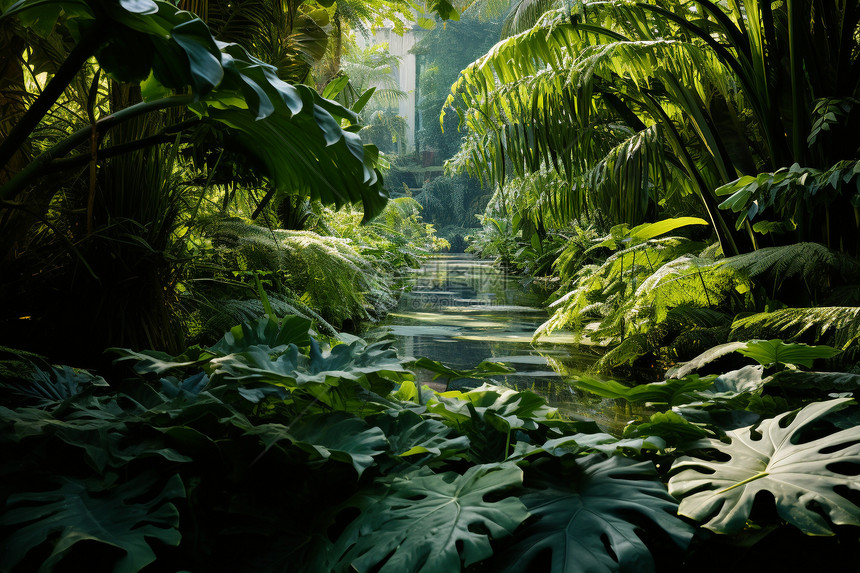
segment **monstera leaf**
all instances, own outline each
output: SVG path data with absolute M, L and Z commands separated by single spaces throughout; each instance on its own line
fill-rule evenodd
M 381 573 L 449 573 L 461 570 L 463 560 L 467 567 L 492 555 L 488 534 L 497 539 L 511 534 L 528 515 L 521 502 L 515 498 L 497 499 L 502 491 L 522 484 L 522 471 L 513 464 L 474 465 L 461 476 L 455 473 L 415 475 L 404 478 L 397 478 L 377 493 L 364 496 L 355 502 L 363 511 L 346 529 L 336 544 L 335 550 L 339 558 L 334 570 L 339 571 L 351 566 L 359 571 L 377 570 Z M 497 501 L 485 500 L 491 494 Z
M 153 474 L 142 474 L 132 481 L 105 491 L 92 491 L 84 482 L 63 477 L 59 479 L 61 486 L 53 491 L 20 493 L 10 496 L 5 514 L 0 519 L 0 525 L 17 528 L 0 544 L 0 570 L 8 571 L 23 559 L 27 553 L 49 539 L 54 543 L 40 570 L 50 570 L 61 561 L 70 549 L 79 541 L 89 541 L 114 547 L 126 553 L 114 564 L 114 573 L 134 573 L 155 560 L 155 554 L 146 539 L 158 540 L 169 545 L 178 545 L 180 540 L 178 510 L 169 500 L 186 495 L 179 475 L 174 475 L 159 492 L 152 493 L 151 484 L 158 478 Z
M 521 497 L 528 510 L 537 520 L 529 523 L 517 538 L 498 558 L 504 573 L 514 573 L 533 570 L 528 567 L 546 551 L 551 552 L 552 560 L 549 570 L 553 573 L 590 573 L 622 571 L 654 571 L 654 562 L 648 549 L 637 534 L 637 530 L 651 528 L 664 531 L 680 548 L 686 548 L 692 537 L 692 529 L 674 516 L 677 504 L 659 480 L 653 464 L 617 456 L 606 459 L 598 453 L 578 460 L 578 471 L 572 483 L 559 483 L 558 478 L 535 482 L 540 489 L 533 490 Z
M 710 439 L 697 442 L 693 447 L 714 449 L 731 459 L 724 461 L 712 461 L 683 456 L 674 463 L 668 489 L 675 496 L 682 499 L 678 513 L 704 523 L 705 527 L 721 533 L 733 533 L 744 528 L 757 494 L 765 490 L 774 496 L 777 511 L 781 517 L 807 534 L 829 535 L 833 533 L 824 516 L 835 524 L 860 524 L 860 509 L 843 494 L 849 489 L 860 491 L 860 427 L 854 427 L 804 442 L 802 432 L 832 412 L 845 408 L 850 399 L 837 399 L 805 406 L 791 421 L 791 412 L 763 421 L 757 425 L 728 432 L 729 444 Z

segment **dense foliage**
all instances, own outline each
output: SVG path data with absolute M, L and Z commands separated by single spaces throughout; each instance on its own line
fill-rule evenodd
M 847 567 L 860 551 L 860 414 L 856 402 L 860 340 L 860 151 L 855 107 L 860 96 L 860 3 L 854 0 L 539 1 L 487 2 L 330 1 L 0 0 L 0 450 L 0 571 L 379 571 L 384 572 L 761 570 Z M 600 350 L 593 377 L 574 376 L 569 391 L 629 403 L 633 420 L 614 436 L 590 421 L 566 418 L 537 394 L 493 382 L 512 368 L 488 361 L 460 371 L 426 358 L 404 361 L 384 341 L 371 343 L 345 331 L 384 315 L 405 287 L 404 272 L 428 252 L 451 246 L 421 214 L 461 242 L 483 205 L 472 249 L 551 287 L 550 316 L 534 337 L 567 328 L 578 342 Z M 429 32 L 418 50 L 455 41 L 477 47 L 500 25 L 504 38 L 454 78 L 462 51 L 423 61 L 419 105 L 427 115 L 445 92 L 465 131 L 454 133 L 451 113 L 421 132 L 422 146 L 459 152 L 449 163 L 488 184 L 484 191 L 458 174 L 410 184 L 380 155 L 370 136 L 395 142 L 402 125 L 380 113 L 398 94 L 381 84 L 395 63 L 377 48 L 348 51 L 349 35 L 390 19 L 400 31 L 415 8 L 448 21 L 464 10 L 504 18 L 499 25 L 473 19 Z M 415 384 L 423 370 L 445 380 L 469 379 L 463 390 L 438 392 Z M 632 383 L 597 377 L 621 373 Z
M 2 569 L 12 571 L 79 567 L 124 571 L 231 567 L 251 571 L 344 571 L 348 570 L 449 571 L 472 567 L 519 572 L 539 567 L 562 571 L 661 570 L 691 566 L 717 571 L 717 564 L 694 524 L 731 536 L 742 545 L 752 526 L 781 536 L 775 528 L 783 519 L 807 534 L 832 535 L 835 526 L 860 525 L 860 508 L 856 504 L 859 433 L 846 397 L 818 402 L 793 392 L 812 380 L 822 389 L 854 390 L 859 380 L 796 369 L 834 353 L 830 348 L 759 341 L 735 347 L 757 363 L 716 377 L 691 373 L 665 382 L 630 388 L 616 383 L 582 380 L 583 388 L 637 402 L 648 401 L 656 410 L 649 420 L 629 425 L 621 439 L 604 433 L 592 422 L 567 421 L 535 394 L 487 384 L 468 391 L 435 392 L 416 388 L 410 371 L 384 343 L 368 344 L 357 338 L 325 348 L 309 333 L 310 321 L 292 316 L 279 321 L 266 318 L 236 326 L 213 346 L 188 348 L 182 355 L 114 349 L 120 363 L 133 366 L 134 375 L 108 382 L 85 371 L 45 366 L 23 359 L 3 378 L 0 420 L 6 462 L 3 468 Z M 836 564 L 858 548 L 849 535 L 836 553 L 815 557 Z M 801 547 L 784 549 L 783 563 L 818 545 L 812 539 Z M 760 491 L 773 494 L 770 508 L 755 496 Z M 422 366 L 457 373 L 426 361 Z

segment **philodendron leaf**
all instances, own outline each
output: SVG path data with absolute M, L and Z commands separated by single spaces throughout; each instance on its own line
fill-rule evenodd
M 644 437 L 649 438 L 658 437 L 662 438 L 670 445 L 676 445 L 708 436 L 710 432 L 704 428 L 688 421 L 673 411 L 653 413 L 648 421 L 636 424 L 630 424 L 624 429 L 623 438 L 633 438 Z
M 538 487 L 521 497 L 531 515 L 537 518 L 524 528 L 514 544 L 510 545 L 498 557 L 499 562 L 505 564 L 502 573 L 515 573 L 532 570 L 528 567 L 545 552 L 550 552 L 552 562 L 548 570 L 554 573 L 591 573 L 625 571 L 654 571 L 654 561 L 648 548 L 637 534 L 637 530 L 651 528 L 665 532 L 673 542 L 683 549 L 688 545 L 692 537 L 692 529 L 676 517 L 677 502 L 667 493 L 652 463 L 635 461 L 619 456 L 608 458 L 596 454 L 577 460 L 578 471 L 572 483 L 560 483 L 557 479 L 536 481 L 533 485 Z
M 102 491 L 92 491 L 83 481 L 62 477 L 57 479 L 62 486 L 52 491 L 19 493 L 9 496 L 5 513 L 0 519 L 0 525 L 17 528 L 0 544 L 0 570 L 9 571 L 33 549 L 49 540 L 54 543 L 40 570 L 48 571 L 58 564 L 75 544 L 81 541 L 89 541 L 111 546 L 125 552 L 114 564 L 113 573 L 136 573 L 157 558 L 146 539 L 158 540 L 166 544 L 176 546 L 180 543 L 179 512 L 169 500 L 186 496 L 180 476 L 174 475 L 159 492 L 151 492 L 152 483 L 158 479 L 154 474 L 143 474 L 128 483 Z
M 814 390 L 818 396 L 828 391 L 843 392 L 856 392 L 860 387 L 860 374 L 854 374 L 842 372 L 808 372 L 796 370 L 785 370 L 774 374 L 769 382 L 769 385 L 778 387 L 783 390 L 802 391 Z
M 203 366 L 215 355 L 208 351 L 196 346 L 187 349 L 181 355 L 173 356 L 163 352 L 153 350 L 135 351 L 123 348 L 110 348 L 106 351 L 118 354 L 119 358 L 115 359 L 114 363 L 125 361 L 134 361 L 134 371 L 140 374 L 153 373 L 160 375 L 172 370 Z
M 461 370 L 450 368 L 440 362 L 423 357 L 420 357 L 409 365 L 413 367 L 425 369 L 435 373 L 433 380 L 443 377 L 451 381 L 464 378 L 485 378 L 496 375 L 502 375 L 514 373 L 515 369 L 499 362 L 483 361 L 474 368 Z
M 306 346 L 310 343 L 309 332 L 311 325 L 311 321 L 297 316 L 290 316 L 283 319 L 280 324 L 271 317 L 262 317 L 255 322 L 246 322 L 232 328 L 210 350 L 220 355 L 226 355 L 246 351 L 251 347 L 260 346 L 273 349 L 293 344 L 297 346 Z
M 693 391 L 708 389 L 713 383 L 713 377 L 700 377 L 696 375 L 690 375 L 681 379 L 670 379 L 665 381 L 638 385 L 631 387 L 612 380 L 603 381 L 583 378 L 572 381 L 576 387 L 604 397 L 615 399 L 622 398 L 629 402 L 646 403 L 664 403 L 672 406 L 692 401 L 696 399 L 689 394 Z
M 103 387 L 109 386 L 101 376 L 95 376 L 86 371 L 76 370 L 68 366 L 52 367 L 48 370 L 43 370 L 36 366 L 26 381 L 12 381 L 9 385 L 13 392 L 30 399 L 38 406 L 45 407 L 72 397 L 96 386 Z
M 668 489 L 675 496 L 682 499 L 678 513 L 704 523 L 704 527 L 722 533 L 734 533 L 744 528 L 757 494 L 762 491 L 770 492 L 774 498 L 777 511 L 782 518 L 810 535 L 833 535 L 824 515 L 835 524 L 860 524 L 860 509 L 838 490 L 860 490 L 860 427 L 854 427 L 809 441 L 802 441 L 801 431 L 832 412 L 845 408 L 851 400 L 845 398 L 810 404 L 800 411 L 788 424 L 792 411 L 761 422 L 757 425 L 728 432 L 729 443 L 708 439 L 697 442 L 691 447 L 714 449 L 731 458 L 727 461 L 711 461 L 689 457 L 679 458 L 673 465 Z
M 373 457 L 383 452 L 389 445 L 383 432 L 378 428 L 368 426 L 363 420 L 341 413 L 333 413 L 323 415 L 305 416 L 289 426 L 271 423 L 258 426 L 248 431 L 247 435 L 258 435 L 267 448 L 282 440 L 288 440 L 294 445 L 304 450 L 313 456 L 325 460 L 330 459 L 352 464 L 359 476 L 374 463 Z
M 382 415 L 376 422 L 377 426 L 386 434 L 391 445 L 392 454 L 404 458 L 419 455 L 427 454 L 440 458 L 449 457 L 468 449 L 470 443 L 468 437 L 460 435 L 451 435 L 453 430 L 438 420 L 422 418 L 419 414 L 408 410 L 400 411 L 397 416 Z
M 340 556 L 334 570 L 340 571 L 350 566 L 359 571 L 377 570 L 381 573 L 451 573 L 487 558 L 492 554 L 489 538 L 498 539 L 511 534 L 528 515 L 522 503 L 515 497 L 497 498 L 503 491 L 522 484 L 522 470 L 512 463 L 472 466 L 462 476 L 452 472 L 396 478 L 374 494 L 367 494 L 356 500 L 362 512 L 347 528 L 336 543 L 334 554 Z M 489 495 L 498 501 L 484 499 Z
M 729 342 L 712 347 L 689 361 L 680 365 L 669 369 L 666 374 L 668 378 L 683 378 L 694 372 L 700 368 L 726 355 L 746 347 L 746 342 Z
M 814 360 L 818 358 L 831 358 L 841 351 L 826 345 L 812 346 L 801 344 L 786 343 L 777 339 L 772 340 L 756 340 L 748 342 L 745 347 L 737 350 L 743 355 L 754 359 L 764 366 L 772 363 L 802 365 L 812 369 Z
M 481 387 L 466 392 L 452 391 L 438 394 L 428 408 L 432 412 L 456 424 L 469 423 L 474 417 L 503 432 L 519 429 L 532 430 L 538 428 L 538 422 L 561 420 L 556 409 L 548 406 L 543 398 L 529 391 L 517 391 L 484 383 Z

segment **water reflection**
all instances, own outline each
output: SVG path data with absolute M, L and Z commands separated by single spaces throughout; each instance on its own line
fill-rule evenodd
M 585 373 L 597 358 L 595 354 L 577 350 L 570 333 L 556 333 L 537 342 L 532 341 L 533 332 L 548 316 L 541 306 L 544 295 L 521 285 L 522 277 L 510 274 L 489 262 L 464 254 L 434 256 L 421 268 L 412 272 L 412 289 L 402 297 L 398 307 L 382 324 L 365 334 L 373 339 L 387 333 L 394 338 L 399 355 L 409 357 L 423 356 L 440 361 L 455 369 L 469 369 L 486 360 L 506 363 L 517 369 L 516 374 L 495 377 L 494 381 L 516 388 L 535 390 L 567 414 L 592 418 L 608 429 L 619 430 L 631 418 L 631 413 L 613 401 L 597 399 L 571 388 L 566 380 Z M 479 385 L 480 381 L 462 380 L 455 383 L 457 388 Z M 421 383 L 432 383 L 432 374 L 426 373 L 418 378 Z

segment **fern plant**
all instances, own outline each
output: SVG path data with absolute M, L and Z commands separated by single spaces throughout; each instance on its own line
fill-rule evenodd
M 251 280 L 257 274 L 261 275 L 266 290 L 274 295 L 270 298 L 283 311 L 295 311 L 304 316 L 312 315 L 310 308 L 324 319 L 323 323 L 341 324 L 348 319 L 371 319 L 394 304 L 394 298 L 384 279 L 386 274 L 361 253 L 358 246 L 348 239 L 324 236 L 308 231 L 292 231 L 263 228 L 237 219 L 215 222 L 205 229 L 212 246 L 211 259 L 220 269 L 237 269 L 228 272 L 233 276 L 220 276 L 228 282 L 222 284 L 237 286 L 248 298 L 257 299 L 255 295 L 250 296 Z M 231 304 L 238 315 L 249 316 L 249 312 L 257 303 L 235 302 Z M 235 296 L 224 296 L 217 304 L 223 307 L 223 301 L 235 299 Z M 219 297 L 209 296 L 214 302 Z

